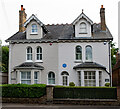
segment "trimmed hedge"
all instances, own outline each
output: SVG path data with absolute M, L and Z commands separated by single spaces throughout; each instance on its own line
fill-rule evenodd
M 54 89 L 54 98 L 61 98 L 65 99 L 65 98 L 80 99 L 117 99 L 117 89 L 114 87 L 77 87 L 65 86 L 67 87 L 63 86 L 55 86 Z
M 35 84 L 31 85 L 23 84 L 8 84 L 0 86 L 1 88 L 2 86 L 2 97 L 9 98 L 38 98 L 46 94 L 46 85 L 44 84 Z

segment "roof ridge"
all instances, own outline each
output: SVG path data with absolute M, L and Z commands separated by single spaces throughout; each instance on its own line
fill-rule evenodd
M 72 25 L 72 23 L 60 23 L 62 24 L 56 23 L 58 24 L 46 24 L 46 26 L 52 26 L 55 25 L 53 26 L 62 25 Z

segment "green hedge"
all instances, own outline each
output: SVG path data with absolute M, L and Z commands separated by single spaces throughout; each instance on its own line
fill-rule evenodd
M 1 88 L 2 86 L 2 97 L 13 98 L 38 98 L 46 94 L 46 85 L 44 84 L 36 84 L 32 85 L 22 84 L 6 84 L 8 85 L 4 85 L 0 86 Z
M 109 88 L 111 87 L 73 87 L 67 86 L 69 87 L 59 86 L 55 86 L 54 91 L 54 98 L 61 98 L 65 99 L 65 98 L 80 99 L 117 99 L 117 89 L 114 87 Z

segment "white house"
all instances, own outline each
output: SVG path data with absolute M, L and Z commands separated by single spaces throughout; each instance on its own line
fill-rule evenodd
M 100 9 L 100 13 L 101 23 L 97 24 L 95 23 L 82 12 L 71 24 L 67 24 L 47 25 L 43 24 L 33 13 L 31 17 L 26 20 L 26 15 L 25 10 L 21 4 L 21 9 L 19 12 L 19 31 L 5 41 L 9 43 L 9 84 L 24 83 L 29 84 L 33 84 L 37 83 L 40 84 L 65 85 L 69 85 L 70 82 L 74 82 L 76 86 L 104 86 L 106 82 L 110 83 L 111 79 L 111 75 L 110 42 L 113 39 L 111 34 L 105 23 L 105 9 L 102 4 Z

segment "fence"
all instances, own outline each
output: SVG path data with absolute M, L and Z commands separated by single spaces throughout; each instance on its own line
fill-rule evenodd
M 117 88 L 70 88 L 64 87 L 60 88 L 58 87 L 54 87 L 53 94 L 54 92 L 53 97 L 53 98 L 68 99 L 66 98 L 77 99 L 117 99 Z

